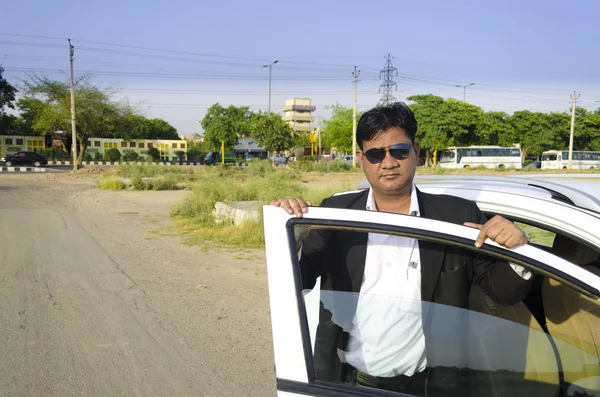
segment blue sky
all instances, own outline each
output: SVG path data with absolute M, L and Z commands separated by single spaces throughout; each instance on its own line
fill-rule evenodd
M 268 69 L 261 66 L 276 59 L 281 62 L 273 66 L 272 111 L 279 111 L 287 97 L 310 97 L 318 109 L 316 115 L 326 118 L 330 114 L 326 106 L 336 103 L 352 105 L 352 71 L 355 64 L 361 71 L 358 93 L 358 108 L 365 111 L 379 101 L 379 73 L 389 52 L 398 71 L 396 96 L 400 101 L 413 94 L 433 93 L 441 96 L 462 99 L 463 89 L 454 85 L 476 83 L 467 90 L 467 101 L 489 110 L 513 111 L 521 109 L 540 111 L 563 111 L 569 109 L 569 96 L 575 90 L 581 94 L 580 105 L 589 108 L 600 107 L 600 54 L 597 50 L 600 37 L 596 19 L 600 11 L 600 2 L 585 0 L 570 4 L 556 0 L 505 1 L 305 1 L 301 2 L 251 1 L 194 2 L 190 1 L 57 1 L 35 1 L 6 2 L 3 8 L 0 35 L 0 62 L 8 79 L 16 84 L 30 69 L 54 78 L 64 78 L 68 67 L 67 37 L 71 38 L 76 52 L 75 68 L 77 72 L 92 74 L 95 84 L 119 89 L 116 98 L 127 98 L 147 116 L 165 118 L 184 135 L 201 131 L 199 121 L 212 103 L 248 105 L 255 110 L 266 110 L 268 103 Z

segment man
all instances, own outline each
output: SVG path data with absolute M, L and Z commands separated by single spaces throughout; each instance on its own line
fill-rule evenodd
M 348 231 L 315 230 L 299 238 L 298 245 L 303 288 L 313 288 L 317 278 L 321 277 L 321 294 L 333 291 L 358 295 L 355 303 L 325 306 L 322 298 L 319 324 L 315 341 L 314 364 L 317 379 L 351 383 L 420 395 L 436 390 L 459 389 L 465 385 L 459 374 L 438 376 L 428 365 L 437 357 L 433 347 L 440 343 L 429 330 L 434 326 L 428 323 L 420 302 L 432 302 L 438 306 L 468 309 L 471 286 L 480 286 L 485 293 L 500 304 L 511 305 L 521 301 L 528 293 L 531 283 L 531 273 L 521 267 L 484 256 L 470 250 L 404 237 Z M 499 216 L 487 220 L 475 203 L 457 197 L 421 193 L 413 184 L 420 148 L 416 141 L 417 123 L 413 113 L 403 102 L 370 110 L 361 117 L 357 127 L 358 159 L 371 189 L 335 195 L 324 200 L 321 207 L 378 211 L 425 217 L 475 227 L 481 230 L 474 246 L 481 247 L 486 237 L 509 248 L 528 243 L 528 236 L 511 222 Z M 308 211 L 311 204 L 300 198 L 274 200 L 271 204 L 299 217 Z M 466 354 L 467 337 L 461 320 L 449 319 L 438 327 L 448 327 L 447 333 L 464 333 L 458 339 L 458 355 Z M 351 312 L 352 324 L 344 326 L 334 312 L 343 306 Z M 417 306 L 394 306 L 392 301 L 419 302 Z M 372 296 L 389 297 L 388 301 L 373 301 Z

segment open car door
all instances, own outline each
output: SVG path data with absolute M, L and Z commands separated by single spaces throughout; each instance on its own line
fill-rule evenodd
M 403 393 L 381 389 L 377 384 L 366 386 L 342 379 L 323 378 L 315 358 L 320 345 L 316 342 L 319 327 L 336 326 L 351 334 L 355 323 L 357 306 L 366 300 L 371 300 L 371 307 L 387 308 L 383 318 L 387 321 L 397 316 L 398 321 L 416 314 L 422 318 L 418 325 L 424 327 L 427 349 L 427 367 L 452 377 L 461 376 L 460 389 L 431 388 L 424 396 L 600 396 L 600 279 L 598 269 L 598 251 L 583 263 L 574 264 L 530 245 L 508 250 L 488 240 L 479 250 L 473 246 L 479 230 L 424 218 L 369 211 L 362 211 L 313 207 L 301 218 L 292 217 L 280 208 L 265 205 L 263 209 L 264 218 L 267 266 L 278 396 L 397 396 Z M 499 259 L 532 270 L 533 286 L 527 298 L 514 305 L 503 305 L 493 300 L 477 287 L 472 288 L 467 309 L 441 305 L 425 301 L 409 302 L 390 296 L 365 296 L 343 291 L 320 291 L 318 279 L 315 286 L 304 286 L 297 251 L 296 239 L 305 229 L 379 234 L 410 237 L 421 243 L 434 242 L 452 249 L 471 250 L 494 259 Z M 349 363 L 352 354 L 343 347 L 337 349 L 340 361 Z M 449 278 L 456 277 L 452 271 L 442 271 L 440 277 Z M 362 353 L 365 358 L 369 351 L 368 342 L 364 340 Z M 388 348 L 381 357 L 393 357 L 396 353 Z M 403 343 L 402 335 L 394 335 L 399 342 L 388 346 L 397 346 Z M 385 343 L 374 343 L 373 348 L 386 349 Z M 323 311 L 329 313 L 329 324 L 324 324 Z M 371 326 L 378 327 L 375 314 Z

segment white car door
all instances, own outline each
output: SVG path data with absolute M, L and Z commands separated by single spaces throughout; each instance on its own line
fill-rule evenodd
M 429 339 L 439 341 L 427 347 L 435 351 L 433 360 L 428 354 L 428 365 L 437 368 L 457 368 L 468 376 L 464 394 L 441 390 L 434 391 L 428 396 L 475 395 L 515 396 L 600 395 L 600 281 L 597 255 L 586 263 L 574 264 L 529 245 L 508 250 L 488 240 L 477 253 L 511 262 L 534 272 L 536 282 L 535 293 L 515 305 L 506 306 L 498 304 L 476 288 L 472 290 L 468 310 L 420 301 L 419 315 L 433 319 L 425 333 L 438 333 Z M 356 320 L 356 312 L 349 311 L 339 302 L 347 300 L 355 310 L 360 297 L 346 292 L 320 291 L 318 281 L 314 288 L 303 287 L 295 237 L 308 228 L 397 235 L 444 244 L 455 249 L 472 250 L 478 231 L 468 227 L 427 219 L 386 213 L 313 207 L 301 218 L 297 218 L 276 207 L 266 205 L 263 209 L 269 290 L 278 396 L 306 395 L 311 396 L 389 396 L 402 394 L 375 386 L 365 387 L 343 380 L 319 379 L 315 372 L 314 356 L 320 306 L 333 313 L 332 320 L 346 332 Z M 374 307 L 395 307 L 386 317 L 404 316 L 412 310 L 396 297 L 364 297 L 360 299 L 380 299 Z M 453 336 L 444 335 L 444 329 L 451 326 L 458 326 L 467 338 L 468 355 L 459 355 Z M 351 354 L 338 351 L 344 366 L 350 362 Z M 445 272 L 442 277 L 452 277 L 452 272 Z M 385 349 L 383 341 L 377 348 Z

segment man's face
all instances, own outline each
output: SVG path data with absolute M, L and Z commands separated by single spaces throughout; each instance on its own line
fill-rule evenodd
M 417 161 L 420 149 L 419 144 L 411 142 L 403 129 L 399 128 L 392 128 L 377 135 L 375 139 L 363 142 L 363 150 L 357 152 L 357 157 L 361 164 L 361 168 L 374 191 L 383 195 L 404 194 L 409 193 L 416 169 Z M 389 150 L 390 147 L 399 144 L 411 145 L 408 153 L 408 157 L 404 159 L 397 159 L 393 157 Z M 365 154 L 371 149 L 382 148 L 386 149 L 384 158 L 378 163 L 374 163 L 370 162 Z

